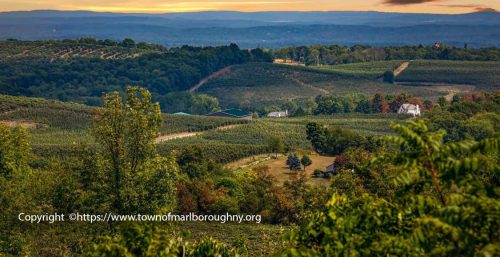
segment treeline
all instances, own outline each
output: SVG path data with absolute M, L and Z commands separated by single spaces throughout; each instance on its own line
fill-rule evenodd
M 168 49 L 161 45 L 144 42 L 136 42 L 130 38 L 126 38 L 121 41 L 117 41 L 110 39 L 98 39 L 90 37 L 84 37 L 77 39 L 50 40 L 25 41 L 14 39 L 8 39 L 4 41 L 10 42 L 14 42 L 20 45 L 25 44 L 38 44 L 41 46 L 70 46 L 81 45 L 104 46 L 110 46 L 132 48 L 145 49 L 150 50 L 167 51 Z
M 286 61 L 290 61 L 302 63 L 306 65 L 328 65 L 387 60 L 405 60 L 422 59 L 445 60 L 491 61 L 496 61 L 500 60 L 500 48 L 491 48 L 469 49 L 465 44 L 463 48 L 452 47 L 440 44 L 430 46 L 413 46 L 391 47 L 379 48 L 362 45 L 357 45 L 350 47 L 335 45 L 327 46 L 323 45 L 309 46 L 289 47 L 273 51 L 273 57 Z
M 162 95 L 175 91 L 184 91 L 197 84 L 201 79 L 226 66 L 249 62 L 272 61 L 271 56 L 260 49 L 242 50 L 235 43 L 228 46 L 212 47 L 194 47 L 186 46 L 179 48 L 172 48 L 165 52 L 145 54 L 135 58 L 104 60 L 97 58 L 88 58 L 78 57 L 66 59 L 30 58 L 31 57 L 0 60 L 0 93 L 14 95 L 33 96 L 78 102 L 93 105 L 99 105 L 101 93 L 115 90 L 123 92 L 126 85 L 137 85 L 147 88 L 156 96 Z M 136 44 L 131 40 L 126 40 L 119 44 L 131 45 Z M 104 40 L 101 44 L 107 44 Z
M 343 113 L 396 113 L 402 104 L 407 103 L 419 105 L 422 110 L 430 110 L 435 104 L 429 100 L 423 100 L 405 93 L 401 93 L 394 95 L 386 95 L 379 93 L 369 96 L 359 93 L 353 93 L 341 96 L 339 95 L 320 95 L 314 98 L 309 98 L 303 103 L 299 103 L 292 101 L 286 101 L 279 105 L 264 108 L 262 113 L 268 113 L 272 111 L 284 110 L 288 110 L 289 115 L 294 117 L 309 115 L 327 115 Z M 446 99 L 440 98 L 438 102 L 441 103 L 446 102 Z

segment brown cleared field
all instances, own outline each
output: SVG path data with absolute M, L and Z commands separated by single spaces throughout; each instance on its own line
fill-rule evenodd
M 286 181 L 290 180 L 298 174 L 305 171 L 300 171 L 297 172 L 289 170 L 285 163 L 287 158 L 285 155 L 280 155 L 276 160 L 273 155 L 258 155 L 239 160 L 228 164 L 227 167 L 234 169 L 237 171 L 244 171 L 244 169 L 265 165 L 269 166 L 270 174 L 276 178 L 278 184 L 281 185 Z M 328 165 L 332 164 L 336 157 L 322 156 L 315 154 L 310 154 L 309 156 L 312 161 L 312 165 L 308 167 L 305 172 L 309 178 L 309 183 L 321 186 L 329 186 L 330 182 L 328 179 L 322 178 L 316 178 L 312 177 L 312 174 L 315 169 L 320 169 L 324 171 Z M 298 153 L 300 159 L 302 154 Z

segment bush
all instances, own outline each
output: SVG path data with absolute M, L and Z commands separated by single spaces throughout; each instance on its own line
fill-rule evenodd
M 323 172 L 324 173 L 321 169 L 315 169 L 313 172 L 312 176 L 315 177 L 319 177 L 323 176 Z

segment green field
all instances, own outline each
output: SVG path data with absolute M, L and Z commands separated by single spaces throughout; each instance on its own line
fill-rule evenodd
M 306 138 L 305 127 L 308 122 L 315 122 L 328 126 L 334 125 L 350 129 L 364 135 L 383 135 L 391 132 L 389 124 L 393 122 L 398 122 L 403 118 L 395 114 L 361 114 L 354 113 L 330 116 L 316 116 L 295 118 L 277 119 L 266 118 L 249 121 L 236 119 L 188 115 L 179 115 L 163 114 L 164 120 L 161 130 L 161 134 L 169 134 L 183 132 L 203 132 L 196 136 L 170 140 L 159 144 L 158 150 L 164 155 L 173 150 L 180 150 L 189 146 L 195 146 L 200 147 L 205 155 L 216 161 L 226 163 L 250 156 L 269 152 L 267 142 L 270 136 L 280 136 L 288 147 L 292 149 L 311 149 L 310 143 Z M 60 155 L 65 152 L 78 151 L 78 145 L 94 145 L 93 139 L 89 132 L 90 121 L 94 108 L 78 104 L 35 98 L 4 96 L 0 95 L 0 121 L 7 122 L 15 122 L 14 125 L 22 125 L 30 127 L 31 141 L 35 152 L 42 155 Z M 237 125 L 233 128 L 222 130 L 215 129 L 226 125 Z
M 384 71 L 390 70 L 397 66 L 402 61 L 381 61 L 376 62 L 314 67 L 300 67 L 274 64 L 254 63 L 232 66 L 230 73 L 211 80 L 201 87 L 200 91 L 217 97 L 222 105 L 251 108 L 261 108 L 265 106 L 279 103 L 285 100 L 301 100 L 319 95 L 332 94 L 344 95 L 356 92 L 361 92 L 368 95 L 372 95 L 376 93 L 393 94 L 404 92 L 420 98 L 435 100 L 447 94 L 443 90 L 431 86 L 409 85 L 400 85 L 383 83 L 380 78 Z
M 500 62 L 459 61 L 425 60 L 416 60 L 411 62 L 410 66 L 398 76 L 397 81 L 406 82 L 422 82 L 439 83 L 462 84 L 474 85 L 486 89 L 497 89 L 500 85 Z
M 323 116 L 278 119 L 272 119 L 268 118 L 256 120 L 248 124 L 241 125 L 231 129 L 223 130 L 209 130 L 197 136 L 171 140 L 160 144 L 159 147 L 160 151 L 165 152 L 176 149 L 181 149 L 187 146 L 199 146 L 207 156 L 216 161 L 227 163 L 246 157 L 258 154 L 269 153 L 267 145 L 268 139 L 272 136 L 278 136 L 282 138 L 284 143 L 291 149 L 299 149 L 312 150 L 310 143 L 307 139 L 305 127 L 308 122 L 315 122 L 327 126 L 338 126 L 344 128 L 351 129 L 363 135 L 383 135 L 391 133 L 390 124 L 400 122 L 404 117 L 394 114 L 343 114 L 345 115 Z
M 355 76 L 360 78 L 371 79 L 376 79 L 381 77 L 384 72 L 389 70 L 393 70 L 399 66 L 404 60 L 392 60 L 390 61 L 379 61 L 358 63 L 335 65 L 328 65 L 313 67 L 319 70 L 328 70 Z

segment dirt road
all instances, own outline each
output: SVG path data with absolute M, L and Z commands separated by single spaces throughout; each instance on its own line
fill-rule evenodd
M 200 88 L 203 85 L 210 80 L 218 77 L 222 75 L 226 74 L 230 72 L 231 66 L 229 66 L 211 74 L 210 76 L 206 77 L 203 79 L 197 84 L 191 88 L 190 88 L 189 92 L 194 92 Z
M 191 137 L 199 135 L 210 130 L 205 130 L 207 131 L 193 132 L 182 132 L 163 135 L 162 135 L 155 139 L 155 143 L 159 143 L 171 140 L 180 138 Z M 214 129 L 215 130 L 225 130 L 235 128 L 235 127 L 243 125 L 244 124 L 235 124 L 231 125 L 221 126 Z
M 401 63 L 394 71 L 393 70 L 394 76 L 398 76 L 400 74 L 409 67 L 410 63 L 409 61 Z

